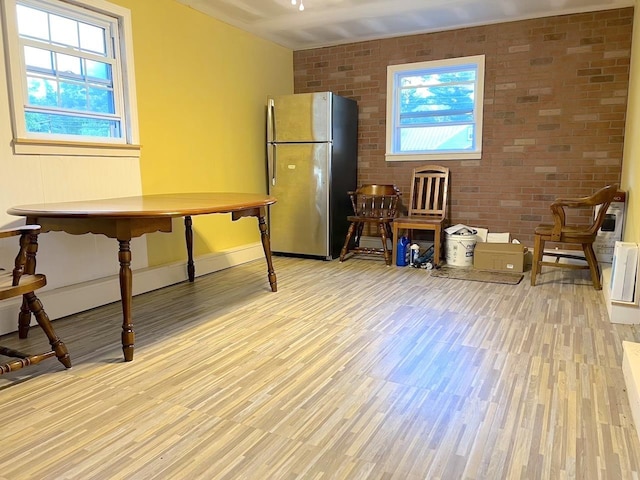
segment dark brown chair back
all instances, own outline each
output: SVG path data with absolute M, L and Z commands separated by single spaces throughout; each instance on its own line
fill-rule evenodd
M 363 185 L 354 192 L 349 192 L 355 216 L 369 218 L 391 218 L 395 217 L 397 209 L 397 205 L 400 193 L 395 185 L 381 185 L 373 184 L 371 185 Z

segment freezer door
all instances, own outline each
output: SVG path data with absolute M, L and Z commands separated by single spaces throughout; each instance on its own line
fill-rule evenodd
M 300 94 L 269 97 L 268 102 L 268 124 L 267 129 L 269 142 L 323 142 L 331 140 L 331 92 Z
M 279 144 L 274 147 L 274 175 L 270 184 L 270 194 L 277 198 L 277 203 L 271 206 L 269 218 L 270 226 L 271 247 L 274 252 L 329 257 L 329 177 L 330 144 Z

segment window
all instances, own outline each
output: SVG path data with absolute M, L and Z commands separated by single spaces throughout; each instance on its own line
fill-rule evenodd
M 387 161 L 410 160 L 477 159 L 481 157 L 482 147 L 482 115 L 484 80 L 484 55 L 469 57 L 389 66 L 387 70 L 387 150 L 386 157 Z
M 70 2 L 59 0 L 4 0 L 4 11 L 14 134 L 14 150 L 19 153 L 139 156 L 139 151 L 131 37 L 130 11 L 101 0 L 86 0 Z

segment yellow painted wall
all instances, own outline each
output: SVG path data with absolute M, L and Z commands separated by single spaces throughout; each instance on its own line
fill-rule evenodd
M 621 189 L 628 191 L 628 201 L 625 226 L 624 227 L 624 241 L 633 242 L 640 242 L 640 8 L 635 7 L 632 48 L 631 71 L 628 97 L 623 164 L 621 182 Z
M 200 191 L 238 191 L 266 193 L 265 134 L 265 107 L 267 95 L 293 93 L 293 54 L 290 50 L 237 29 L 171 0 L 115 0 L 132 11 L 134 49 L 142 152 L 141 163 L 142 188 L 144 193 Z M 232 223 L 229 215 L 194 217 L 194 252 L 195 256 L 260 241 L 255 218 L 246 218 Z M 172 235 L 160 234 L 147 236 L 150 266 L 185 260 L 183 228 L 180 221 L 176 221 Z

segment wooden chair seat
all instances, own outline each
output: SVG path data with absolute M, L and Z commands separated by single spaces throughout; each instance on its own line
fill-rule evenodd
M 400 192 L 394 185 L 379 185 L 374 184 L 362 186 L 355 191 L 348 192 L 352 203 L 354 214 L 346 218 L 350 223 L 340 255 L 340 262 L 344 261 L 347 253 L 362 254 L 370 254 L 383 256 L 387 265 L 391 265 L 392 251 L 387 246 L 387 239 L 392 237 L 391 224 L 395 218 L 398 200 Z M 365 247 L 361 246 L 360 242 L 365 224 L 370 224 L 376 228 L 382 243 L 381 248 Z M 353 245 L 350 243 L 353 237 Z
M 438 266 L 440 262 L 443 228 L 446 216 L 448 192 L 449 168 L 436 165 L 427 165 L 414 169 L 412 180 L 410 197 L 407 216 L 399 216 L 394 219 L 393 226 L 393 238 L 397 239 L 401 230 L 408 230 L 411 237 L 414 230 L 425 230 L 434 232 L 434 264 Z
M 592 234 L 584 230 L 584 227 L 566 226 L 562 230 L 562 236 L 565 240 L 565 242 L 576 243 L 580 243 L 583 241 L 588 241 L 596 237 Z M 535 229 L 534 233 L 538 235 L 549 236 L 550 238 L 553 234 L 554 225 L 550 224 L 540 224 Z
M 554 220 L 554 224 L 542 224 L 535 228 L 533 259 L 531 277 L 531 285 L 535 287 L 537 277 L 541 272 L 543 266 L 577 269 L 589 269 L 593 286 L 598 290 L 602 288 L 600 277 L 600 268 L 593 247 L 598 232 L 604 220 L 607 210 L 617 193 L 618 185 L 610 185 L 599 190 L 590 196 L 578 198 L 558 198 L 550 207 Z M 546 242 L 551 242 L 569 245 L 580 245 L 585 257 L 568 253 L 544 252 Z M 567 213 L 565 209 L 587 209 L 590 215 L 588 224 L 567 224 Z M 560 258 L 569 258 L 586 262 L 586 264 L 564 263 L 559 262 Z M 553 262 L 543 260 L 544 255 L 556 257 Z M 597 206 L 598 210 L 595 216 L 593 211 Z
M 0 365 L 0 374 L 11 372 L 28 366 L 37 364 L 46 359 L 55 356 L 67 368 L 71 367 L 70 357 L 65 345 L 58 337 L 55 332 L 48 316 L 44 310 L 40 301 L 33 292 L 46 285 L 46 277 L 42 274 L 24 274 L 28 261 L 33 261 L 37 244 L 36 239 L 41 228 L 35 224 L 7 230 L 0 230 L 0 238 L 6 238 L 14 236 L 20 236 L 20 248 L 15 260 L 15 268 L 11 271 L 0 270 L 0 300 L 5 300 L 16 297 L 23 296 L 23 303 L 19 317 L 19 329 L 22 337 L 26 336 L 28 329 L 31 313 L 33 313 L 38 324 L 47 337 L 51 346 L 51 350 L 34 354 L 26 353 L 6 347 L 0 346 L 0 356 L 9 357 L 9 361 Z
M 390 223 L 390 220 L 384 217 L 367 217 L 367 221 L 369 221 L 373 223 L 379 223 L 383 222 L 386 223 Z M 352 222 L 362 222 L 364 221 L 363 217 L 356 216 L 354 215 L 349 215 L 351 216 L 347 216 L 347 221 Z
M 46 278 L 43 274 L 31 275 L 23 274 L 20 278 L 18 286 L 13 286 L 13 276 L 12 272 L 0 271 L 0 300 L 3 300 L 24 294 L 42 288 L 46 283 Z

